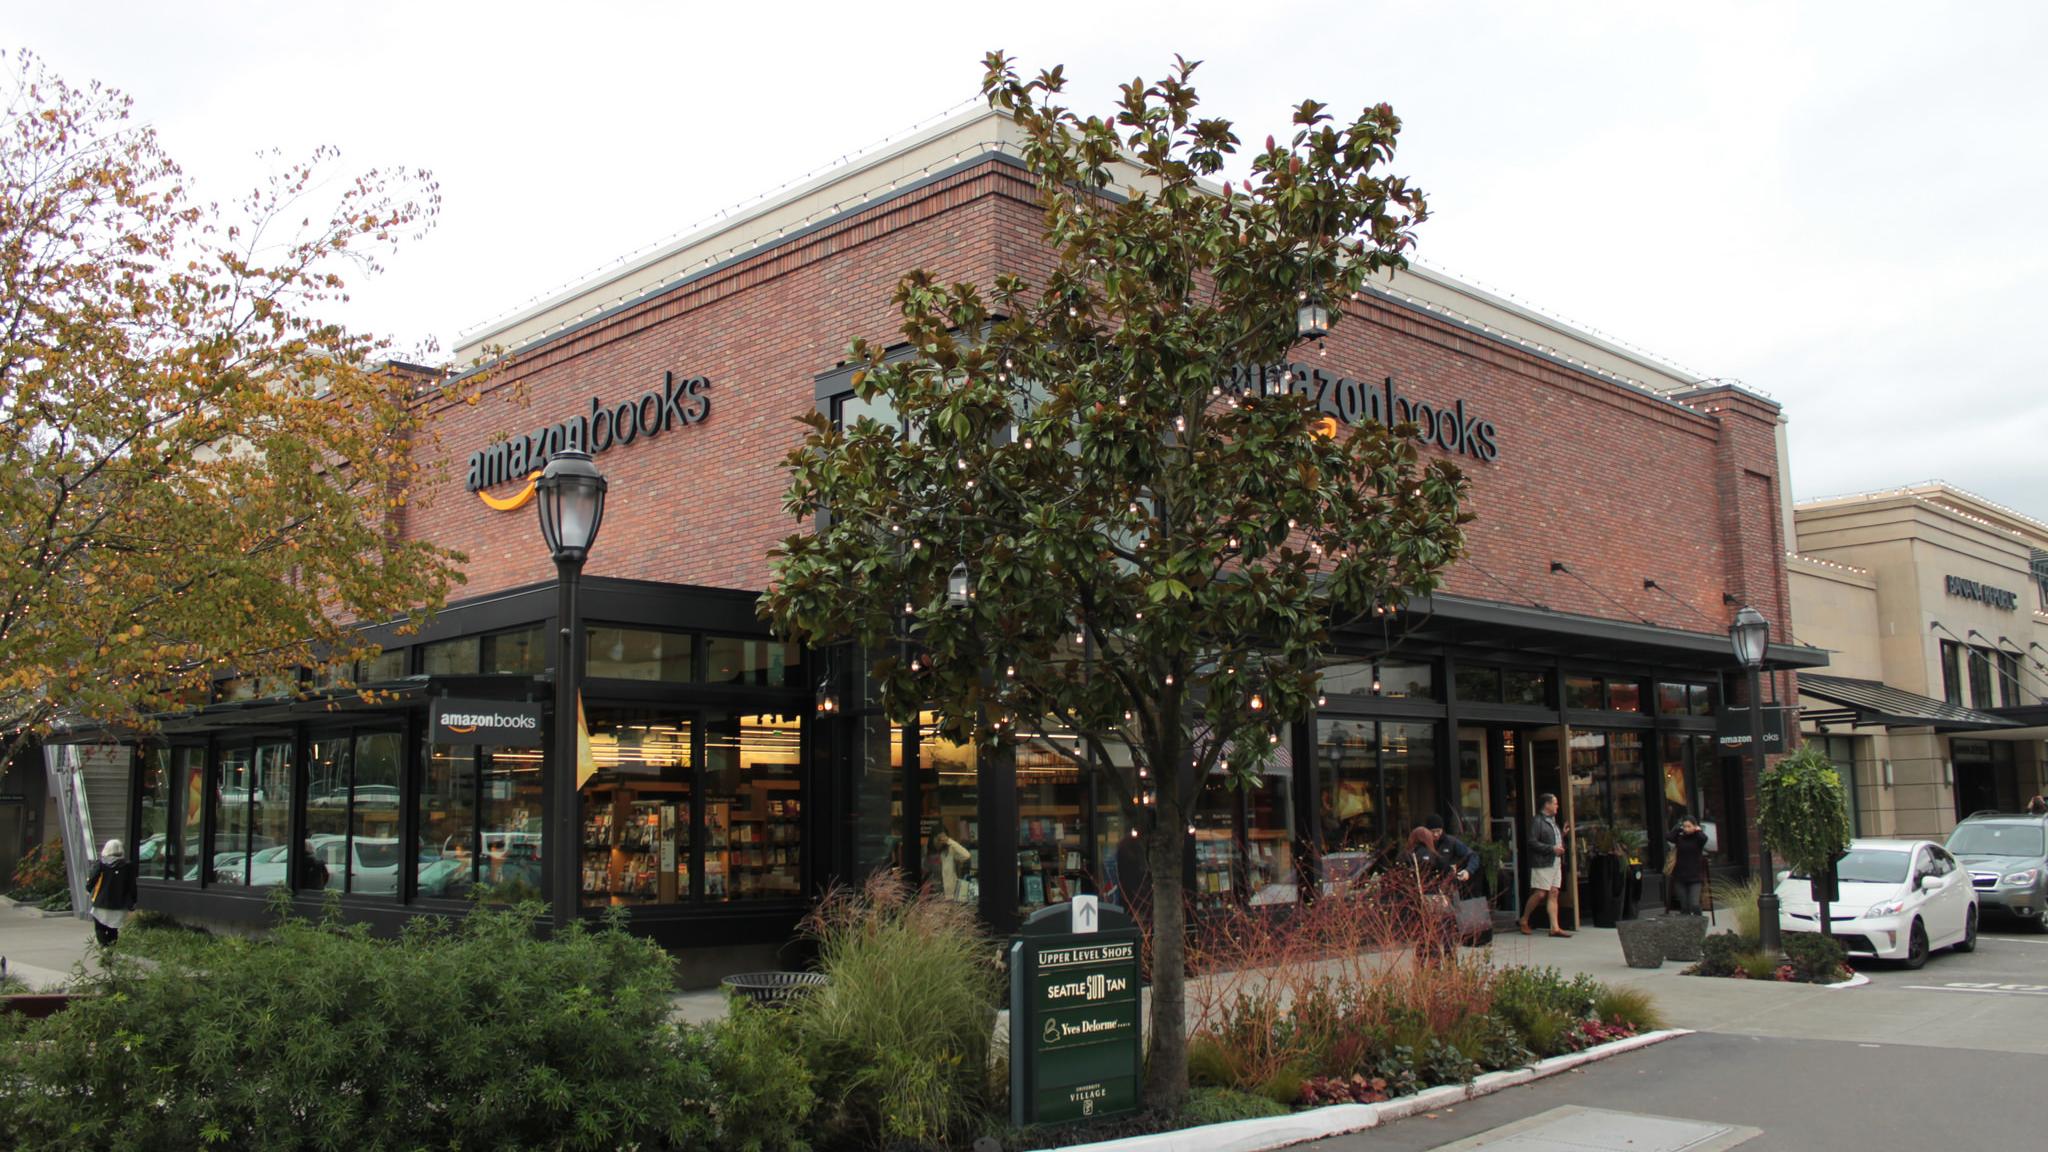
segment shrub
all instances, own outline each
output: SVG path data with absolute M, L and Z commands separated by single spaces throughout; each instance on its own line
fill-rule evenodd
M 1213 1124 L 1286 1114 L 1289 1110 L 1287 1105 L 1260 1095 L 1219 1088 L 1199 1088 L 1191 1091 L 1182 1110 L 1182 1118 L 1191 1124 Z
M 1651 996 L 1641 988 L 1607 988 L 1595 999 L 1594 1014 L 1602 1022 L 1609 1025 L 1624 1024 L 1639 1033 L 1659 1030 L 1665 1027 L 1665 1020 Z
M 114 954 L 86 987 L 98 992 L 45 1021 L 8 1023 L 0 1047 L 0 1146 L 252 1150 L 266 1152 L 335 1147 L 608 1149 L 632 1146 L 720 1146 L 718 1122 L 745 1110 L 739 1094 L 765 1092 L 785 1114 L 801 1114 L 801 1094 L 783 1086 L 720 1081 L 716 1068 L 755 1066 L 761 1058 L 740 1029 L 710 1047 L 667 1022 L 673 984 L 670 958 L 652 943 L 629 936 L 615 918 L 596 931 L 577 924 L 547 940 L 537 931 L 544 908 L 531 904 L 508 910 L 476 909 L 458 923 L 421 919 L 398 940 L 373 940 L 365 930 L 285 920 L 267 939 L 216 939 L 151 967 Z
M 54 894 L 68 891 L 68 881 L 61 837 L 50 835 L 23 854 L 15 865 L 13 877 L 14 888 L 7 892 L 10 898 L 23 903 L 40 904 Z
M 1746 937 L 1736 933 L 1716 933 L 1705 937 L 1702 942 L 1702 958 L 1695 973 L 1702 976 L 1725 977 L 1733 976 L 1740 969 L 1736 959 L 1745 953 L 1754 952 L 1759 948 L 1759 941 L 1754 937 Z
M 823 1111 L 824 1134 L 834 1141 L 877 1146 L 940 1144 L 971 1135 L 983 1123 L 991 1104 L 989 1053 L 1000 983 L 993 943 L 983 934 L 971 907 L 930 892 L 913 892 L 893 873 L 879 873 L 862 889 L 830 892 L 805 923 L 830 983 L 800 999 L 790 1016 L 791 1033 L 810 1068 Z
M 1832 983 L 1847 979 L 1846 954 L 1838 942 L 1820 933 L 1783 933 L 1781 943 L 1787 964 L 1792 970 L 1792 979 L 1803 982 Z
M 1775 954 L 1759 950 L 1741 952 L 1734 959 L 1736 971 L 1741 977 L 1756 980 L 1778 980 L 1779 959 Z
M 1451 1033 L 1450 1042 L 1477 1063 L 1482 1071 L 1500 1071 L 1526 1066 L 1530 1061 L 1531 1054 L 1520 1033 L 1498 1013 L 1491 1013 L 1469 1020 Z
M 1567 1040 L 1567 1049 L 1571 1051 L 1581 1051 L 1597 1045 L 1627 1038 L 1637 1034 L 1637 1030 L 1626 1023 L 1606 1023 L 1596 1020 L 1588 1020 L 1580 1023 L 1572 1029 Z
M 1552 1056 L 1567 1050 L 1565 1045 L 1573 1025 L 1591 1014 L 1604 989 L 1596 980 L 1582 974 L 1567 978 L 1553 968 L 1512 967 L 1496 972 L 1491 989 L 1493 1010 L 1518 1033 L 1524 1046 L 1537 1056 Z
M 810 1072 L 800 1055 L 784 1014 L 735 1002 L 729 1015 L 715 1026 L 684 1033 L 694 1056 L 708 1066 L 717 1093 L 703 1103 L 713 1117 L 717 1148 L 737 1152 L 778 1152 L 804 1149 L 815 1101 Z

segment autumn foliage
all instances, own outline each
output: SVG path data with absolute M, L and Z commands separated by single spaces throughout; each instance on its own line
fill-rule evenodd
M 400 171 L 339 178 L 331 151 L 286 168 L 244 200 L 227 206 L 195 200 L 184 173 L 118 91 L 95 84 L 72 86 L 23 52 L 6 79 L 0 161 L 0 509 L 0 728 L 18 739 L 65 718 L 147 727 L 149 715 L 190 701 L 220 672 L 259 676 L 355 657 L 348 621 L 389 618 L 440 603 L 459 576 L 460 557 L 401 535 L 402 515 L 420 477 L 409 446 L 420 430 L 415 401 L 432 375 L 392 367 L 386 345 L 329 319 L 353 278 L 434 220 L 439 194 L 427 173 Z

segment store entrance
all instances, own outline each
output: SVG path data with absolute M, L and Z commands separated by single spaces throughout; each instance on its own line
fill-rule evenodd
M 1562 786 L 1561 728 L 1476 724 L 1458 729 L 1458 809 L 1467 833 L 1473 837 L 1495 869 L 1487 888 L 1496 912 L 1520 916 L 1527 900 L 1530 863 L 1526 849 L 1527 831 L 1537 811 L 1536 798 L 1546 792 L 1560 797 L 1561 808 L 1557 818 L 1561 827 L 1570 820 L 1570 792 Z M 1576 916 L 1575 884 L 1565 883 L 1563 893 L 1567 918 Z

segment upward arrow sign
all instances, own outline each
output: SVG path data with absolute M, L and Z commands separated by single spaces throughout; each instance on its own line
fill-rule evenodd
M 1072 899 L 1071 919 L 1072 931 L 1076 934 L 1090 934 L 1098 931 L 1099 913 L 1099 900 L 1097 896 L 1089 895 L 1078 895 Z

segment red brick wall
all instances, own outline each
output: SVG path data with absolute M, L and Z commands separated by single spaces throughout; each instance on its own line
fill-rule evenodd
M 857 214 L 547 343 L 493 382 L 477 404 L 442 405 L 434 422 L 446 471 L 428 506 L 408 511 L 407 530 L 469 554 L 467 597 L 551 577 L 531 511 L 492 512 L 463 488 L 467 455 L 497 434 L 524 432 L 588 410 L 592 396 L 617 404 L 659 384 L 662 371 L 711 377 L 711 415 L 706 422 L 611 450 L 599 459 L 612 484 L 605 529 L 588 568 L 592 574 L 746 589 L 763 586 L 768 547 L 797 527 L 781 510 L 782 458 L 802 437 L 793 419 L 814 407 L 814 376 L 835 366 L 855 334 L 888 342 L 896 331 L 891 295 L 901 274 L 916 267 L 986 285 L 999 270 L 1037 276 L 1049 264 L 1030 187 L 1013 168 L 991 162 Z M 1461 460 L 1472 481 L 1471 561 L 1450 573 L 1447 592 L 1698 631 L 1725 627 L 1724 588 L 1783 621 L 1787 602 L 1775 498 L 1774 408 L 1736 393 L 1713 398 L 1719 414 L 1694 411 L 1606 382 L 1390 302 L 1352 302 L 1316 365 L 1370 383 L 1393 374 L 1405 396 L 1433 403 L 1458 401 L 1499 428 L 1497 461 Z M 1587 584 L 1549 570 L 1561 560 Z M 1651 578 L 1688 607 L 1642 585 Z

